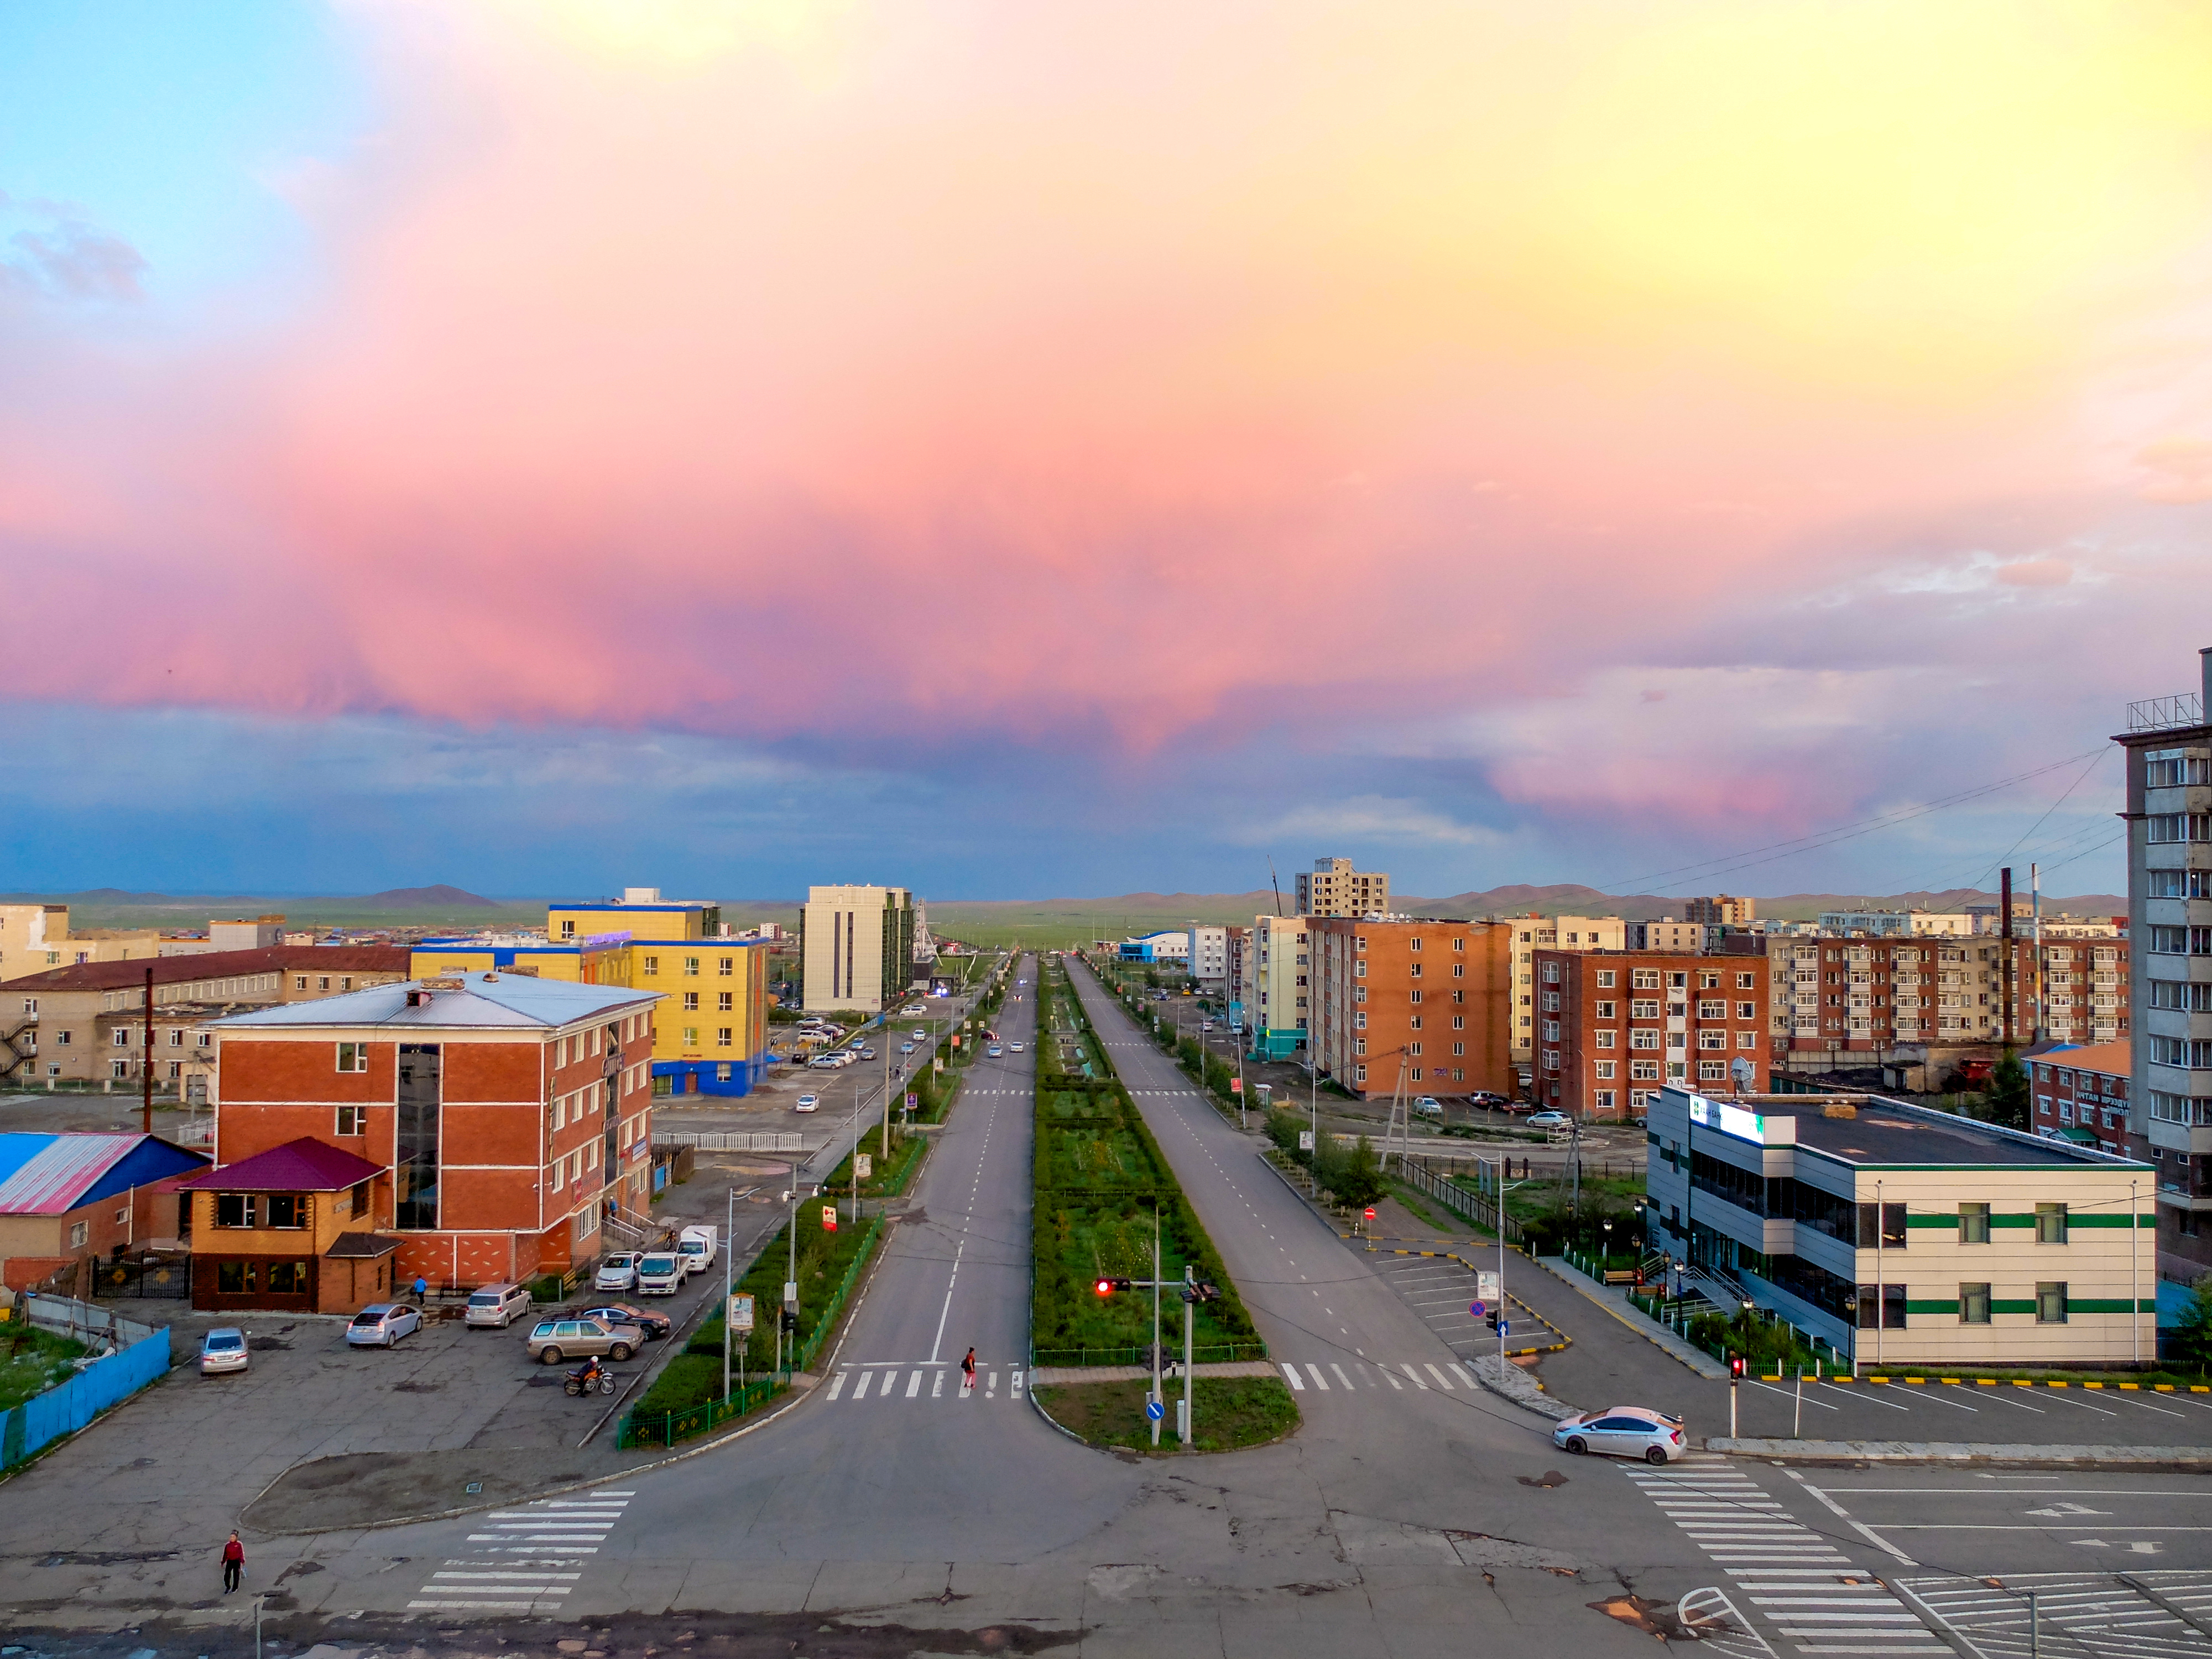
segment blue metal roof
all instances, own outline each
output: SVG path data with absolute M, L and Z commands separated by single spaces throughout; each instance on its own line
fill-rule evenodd
M 209 1023 L 216 1029 L 317 1028 L 376 1026 L 425 1029 L 488 1028 L 548 1029 L 649 1006 L 661 998 L 662 993 L 483 971 L 447 976 L 460 981 L 460 988 L 430 989 L 420 1006 L 410 1006 L 409 993 L 423 989 L 424 981 L 394 983 L 318 1000 L 252 1011 Z

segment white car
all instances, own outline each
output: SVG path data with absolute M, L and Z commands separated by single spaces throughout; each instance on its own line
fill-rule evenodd
M 1002 1058 L 1003 1051 L 1001 1045 L 994 1043 L 988 1047 L 987 1056 L 992 1058 Z
M 348 1324 L 344 1337 L 348 1346 L 394 1346 L 400 1339 L 419 1329 L 422 1322 L 421 1310 L 409 1304 L 374 1304 L 362 1309 Z
M 592 1288 L 596 1291 L 635 1291 L 637 1287 L 637 1270 L 638 1253 L 635 1250 L 618 1250 L 599 1264 L 599 1271 L 592 1275 Z
M 1433 1097 L 1420 1097 L 1413 1101 L 1411 1109 L 1414 1115 L 1427 1116 L 1443 1116 L 1443 1109 L 1440 1102 Z
M 809 1092 L 799 1097 L 793 1106 L 793 1110 L 801 1113 L 810 1113 L 817 1111 L 820 1105 L 819 1095 Z
M 1018 1054 L 1024 1051 L 1024 1047 L 1022 1042 L 1015 1041 L 1007 1045 L 1012 1053 Z
M 1686 1455 L 1683 1419 L 1646 1407 L 1622 1406 L 1563 1419 L 1555 1425 L 1554 1443 L 1573 1455 L 1593 1453 L 1634 1457 L 1658 1466 Z
M 903 1055 L 909 1055 L 915 1053 L 915 1044 L 910 1041 L 902 1042 L 900 1048 L 900 1053 Z
M 203 1375 L 247 1370 L 250 1364 L 247 1339 L 244 1331 L 234 1328 L 219 1328 L 208 1331 L 203 1340 L 198 1366 Z
M 1561 1111 L 1548 1109 L 1531 1114 L 1525 1121 L 1531 1127 L 1543 1128 L 1567 1127 L 1574 1121 L 1570 1115 Z
M 927 1041 L 927 1031 L 923 1029 L 917 1028 L 911 1032 L 912 1039 L 915 1042 L 919 1043 Z

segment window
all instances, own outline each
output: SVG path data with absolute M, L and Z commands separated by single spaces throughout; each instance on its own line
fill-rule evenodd
M 1632 1060 L 1631 1079 L 1644 1081 L 1659 1081 L 1661 1077 L 1660 1064 L 1656 1060 Z
M 718 975 L 722 976 L 731 976 L 733 973 L 733 957 L 727 956 L 718 957 Z
M 340 1073 L 365 1073 L 368 1070 L 367 1045 L 360 1042 L 341 1042 L 337 1045 L 337 1070 Z
M 217 1194 L 216 1208 L 216 1224 L 219 1228 L 251 1229 L 257 1225 L 257 1197 L 251 1194 Z
M 683 1006 L 685 1012 L 696 1012 L 699 1007 L 699 993 L 688 991 L 683 994 Z
M 1599 969 L 1596 974 L 1596 982 L 1598 988 L 1606 989 L 1614 988 L 1616 981 L 1614 969 Z
M 1701 1060 L 1699 1063 L 1699 1077 L 1701 1081 L 1707 1082 L 1726 1081 L 1728 1073 L 1726 1061 Z
M 129 1074 L 130 1064 L 127 1060 L 118 1059 L 111 1062 L 111 1076 L 117 1079 L 127 1078 Z
M 298 1230 L 308 1225 L 308 1203 L 304 1194 L 267 1194 L 265 1200 L 266 1212 L 265 1226 L 275 1229 Z
M 1660 1018 L 1660 1005 L 1657 1000 L 1632 999 L 1631 1018 L 1637 1019 L 1656 1019 Z
M 2169 787 L 2205 784 L 2212 780 L 2208 775 L 2212 761 L 2202 756 L 2192 756 L 2180 750 L 2158 751 L 2146 757 L 2145 781 L 2146 787 Z
M 307 988 L 307 980 L 306 975 L 295 975 L 295 990 L 304 992 Z
M 168 1034 L 168 1044 L 172 1047 L 184 1047 L 185 1033 L 181 1028 L 173 1028 Z
M 1756 988 L 1756 975 L 1751 972 L 1739 972 L 1736 975 L 1736 988 L 1741 990 L 1751 990 Z
M 1601 1000 L 1595 1003 L 1593 1006 L 1593 1017 L 1597 1019 L 1608 1020 L 1617 1018 L 1617 1001 Z
M 365 1180 L 351 1188 L 349 1194 L 352 1214 L 367 1216 L 369 1212 L 371 1193 L 370 1183 Z
M 1420 951 L 1423 948 L 1423 940 L 1417 936 L 1408 940 L 1409 949 L 1414 951 Z
M 2212 1012 L 2212 982 L 2185 982 L 2154 979 L 2149 981 L 2149 1006 L 2154 1008 Z
M 1959 1287 L 1959 1316 L 1960 1323 L 1986 1325 L 1990 1322 L 1990 1285 L 1987 1283 L 1961 1283 Z
M 1640 989 L 1659 989 L 1659 970 L 1648 969 L 1632 969 L 1632 988 Z
M 2035 1207 L 2036 1241 L 2039 1244 L 2065 1244 L 2068 1241 L 2068 1211 L 2065 1203 L 2038 1203 Z
M 366 1133 L 365 1109 L 359 1106 L 342 1106 L 336 1108 L 335 1133 L 340 1137 L 357 1136 Z
M 1903 1249 L 1906 1244 L 1906 1205 L 1900 1203 L 1883 1203 L 1878 1206 L 1881 1212 L 1880 1247 L 1885 1249 Z M 1856 1248 L 1863 1249 L 1876 1249 L 1875 1218 L 1876 1204 L 1861 1202 L 1857 1206 L 1857 1230 Z
M 718 1012 L 733 1012 L 733 993 L 724 992 L 718 994 Z
M 698 1028 L 686 1026 L 682 1028 L 682 1042 L 686 1048 L 696 1048 L 698 1044 Z
M 1416 963 L 1410 965 L 1409 971 L 1409 976 L 1415 979 L 1421 978 L 1423 970 L 1422 964 Z
M 331 988 L 331 981 L 329 975 L 319 976 L 318 988 L 323 992 L 328 992 Z
M 1463 1030 L 1465 1022 L 1464 1016 L 1454 1015 L 1451 1020 L 1452 1030 Z
M 1746 1001 L 1736 1004 L 1736 1018 L 1741 1020 L 1749 1020 L 1757 1018 L 1757 1010 L 1755 1002 Z
M 642 965 L 642 971 L 645 975 L 653 976 L 659 974 L 659 958 L 655 955 L 648 955 L 643 957 Z
M 1419 1055 L 1423 1051 L 1423 1044 L 1418 1041 L 1413 1041 L 1407 1045 L 1407 1052 L 1412 1055 Z
M 1465 967 L 1464 963 L 1455 963 L 1452 968 L 1453 977 L 1465 977 Z
M 684 972 L 686 976 L 696 976 L 700 970 L 700 958 L 696 957 L 684 957 Z
M 1720 975 L 1716 972 L 1706 971 L 1699 973 L 1699 989 L 1717 989 L 1721 983 Z
M 71 1224 L 69 1234 L 69 1249 L 83 1249 L 88 1243 L 88 1223 L 78 1222 Z
M 1608 1060 L 1594 1062 L 1594 1074 L 1597 1079 L 1609 1080 L 1615 1077 L 1617 1062 Z
M 1757 1045 L 1757 1036 L 1755 1032 L 1747 1030 L 1737 1033 L 1737 1045 L 1740 1049 L 1754 1050 Z
M 1354 1068 L 1354 1082 L 1364 1082 L 1367 1080 L 1367 1067 L 1364 1065 L 1357 1065 Z
M 2212 1069 L 2212 1040 L 2193 1040 L 2154 1035 L 2150 1040 L 2150 1057 L 2154 1062 L 2194 1069 Z
M 1880 1304 L 1881 1314 L 1880 1323 L 1885 1328 L 1905 1328 L 1905 1286 L 1885 1283 L 1881 1288 Z M 1873 1328 L 1875 1323 L 1876 1287 L 1870 1284 L 1856 1286 L 1855 1324 L 1861 1329 Z
M 1674 971 L 1668 974 L 1667 981 L 1669 988 L 1676 989 L 1686 988 L 1687 980 L 1686 971 Z
M 2153 845 L 2212 841 L 2212 815 L 2199 813 L 2148 814 L 2145 819 L 2148 842 Z
M 718 1028 L 717 1046 L 726 1048 L 733 1046 L 733 1028 L 723 1027 Z
M 2155 898 L 2200 899 L 2212 897 L 2212 871 L 2153 870 L 2146 872 L 2146 896 Z
M 1464 951 L 1466 945 L 1466 941 L 1464 938 L 1455 938 L 1452 942 L 1454 950 L 1459 951 Z
M 292 1295 L 305 1294 L 308 1290 L 307 1264 L 302 1261 L 278 1261 L 267 1264 L 267 1289 L 270 1294 Z
M 1593 1034 L 1594 1047 L 1601 1049 L 1610 1049 L 1615 1047 L 1616 1032 L 1612 1030 L 1597 1030 Z
M 129 1031 L 126 1028 L 118 1027 L 112 1031 L 112 1038 L 113 1045 L 118 1047 L 125 1047 L 130 1045 L 131 1038 Z
M 202 1031 L 196 1034 L 196 1046 L 203 1049 L 213 1047 L 213 1032 Z
M 2043 1324 L 2063 1323 L 2067 1322 L 2067 1286 L 2065 1282 L 2038 1282 L 2036 1292 L 2037 1322 Z

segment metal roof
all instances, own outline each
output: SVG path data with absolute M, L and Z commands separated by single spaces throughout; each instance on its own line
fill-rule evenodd
M 0 1214 L 61 1214 L 80 1205 L 111 1170 L 149 1137 L 140 1133 L 0 1133 Z
M 247 1012 L 210 1024 L 217 1030 L 280 1028 L 552 1029 L 655 1002 L 662 994 L 620 987 L 598 986 L 494 971 L 476 971 L 439 978 L 459 982 L 458 988 L 434 988 L 439 981 L 434 978 L 422 1004 L 410 1006 L 408 994 L 426 989 L 425 980 L 398 982 L 312 1000 Z
M 205 1173 L 180 1184 L 179 1190 L 218 1189 L 231 1191 L 340 1191 L 383 1173 L 385 1167 L 310 1136 L 303 1137 Z

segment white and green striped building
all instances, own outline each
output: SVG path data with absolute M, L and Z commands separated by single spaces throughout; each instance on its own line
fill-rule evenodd
M 1648 1184 L 1650 1246 L 1741 1287 L 1743 1296 L 1853 1357 L 1859 1367 L 2127 1366 L 2156 1360 L 2155 1170 L 2142 1162 L 1865 1094 L 1708 1097 L 1668 1086 L 1650 1105 Z

